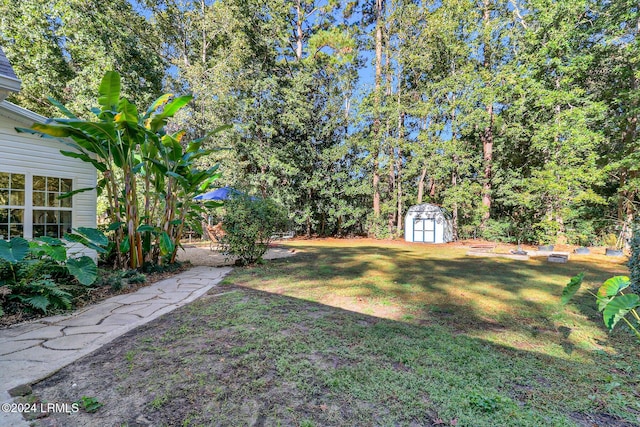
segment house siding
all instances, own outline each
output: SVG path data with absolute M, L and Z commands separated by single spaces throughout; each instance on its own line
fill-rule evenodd
M 31 122 L 22 118 L 12 117 L 12 112 L 0 109 L 0 172 L 20 173 L 30 177 L 37 175 L 73 179 L 73 190 L 96 186 L 96 172 L 93 166 L 79 160 L 63 156 L 60 149 L 72 151 L 72 148 L 66 146 L 60 141 L 42 138 L 28 134 L 16 132 L 15 127 L 29 127 Z M 91 191 L 80 193 L 73 196 L 72 227 L 96 227 L 96 191 Z M 94 257 L 96 252 L 80 246 L 82 253 Z M 69 253 L 77 253 L 80 249 L 76 246 L 71 246 Z M 26 204 L 31 204 L 31 194 L 26 194 Z M 29 215 L 25 215 L 25 223 L 33 222 Z M 25 232 L 26 239 L 32 237 Z

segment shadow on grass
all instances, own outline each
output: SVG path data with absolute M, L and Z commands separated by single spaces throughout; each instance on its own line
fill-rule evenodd
M 592 287 L 614 274 L 620 274 L 625 267 L 617 264 L 595 265 L 592 260 L 573 260 L 566 264 L 553 264 L 541 259 L 522 261 L 503 258 L 480 258 L 464 256 L 463 251 L 449 248 L 406 248 L 394 246 L 346 246 L 334 247 L 305 245 L 303 253 L 292 259 L 276 261 L 268 268 L 259 271 L 259 279 L 253 280 L 240 271 L 238 277 L 243 284 L 255 288 L 312 300 L 368 314 L 381 312 L 383 316 L 423 324 L 436 323 L 448 326 L 454 333 L 478 336 L 492 333 L 497 342 L 510 344 L 515 348 L 533 350 L 552 355 L 561 352 L 569 356 L 579 355 L 591 360 L 593 350 L 609 342 L 592 298 L 585 293 L 579 293 L 571 305 L 579 309 L 561 307 L 559 302 L 562 289 L 572 276 L 582 271 L 586 273 L 586 286 Z
M 453 332 L 439 324 L 417 325 L 362 314 L 301 299 L 226 284 L 197 301 L 129 333 L 35 386 L 33 391 L 44 401 L 74 401 L 80 395 L 94 396 L 105 404 L 98 417 L 104 426 L 144 420 L 151 424 L 188 425 L 304 425 L 315 426 L 380 425 L 537 426 L 599 421 L 598 425 L 628 426 L 617 415 L 633 420 L 634 415 L 616 395 L 627 397 L 633 392 L 623 379 L 614 378 L 622 384 L 614 391 L 605 392 L 608 382 L 590 365 L 503 346 Z M 65 418 L 65 414 L 52 414 L 65 425 L 89 425 L 97 419 L 90 414 L 81 413 Z

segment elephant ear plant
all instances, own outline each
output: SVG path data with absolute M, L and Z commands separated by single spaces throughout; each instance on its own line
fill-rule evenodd
M 57 101 L 49 99 L 65 117 L 53 119 L 45 124 L 36 123 L 29 129 L 17 127 L 17 131 L 58 139 L 74 149 L 61 154 L 89 163 L 97 170 L 99 178 L 95 191 L 106 196 L 110 225 L 108 229 L 114 256 L 114 268 L 140 269 L 145 264 L 174 263 L 185 224 L 198 228 L 201 221 L 197 217 L 205 207 L 192 200 L 194 196 L 207 190 L 219 176 L 216 165 L 203 170 L 196 168 L 196 162 L 212 152 L 202 148 L 203 141 L 212 134 L 230 126 L 222 126 L 202 138 L 185 142 L 185 131 L 170 132 L 164 127 L 174 115 L 191 101 L 191 96 L 163 95 L 142 112 L 121 95 L 120 74 L 109 70 L 103 78 L 99 90 L 98 107 L 91 110 L 95 115 L 92 121 L 79 118 Z M 66 196 L 95 188 L 82 188 L 66 194 Z
M 640 316 L 637 309 L 640 308 L 640 296 L 627 291 L 631 283 L 629 277 L 625 276 L 615 276 L 605 281 L 595 294 L 589 291 L 586 291 L 594 297 L 595 297 L 598 309 L 602 313 L 605 326 L 611 331 L 620 320 L 624 321 L 634 333 L 640 341 Z M 562 304 L 567 304 L 579 289 L 583 281 L 584 273 L 580 274 L 572 278 L 563 291 L 561 299 Z
M 46 313 L 49 307 L 64 309 L 70 308 L 72 295 L 65 290 L 74 280 L 84 287 L 92 285 L 97 279 L 97 267 L 93 259 L 87 256 L 68 256 L 66 244 L 61 240 L 44 236 L 30 242 L 19 236 L 8 241 L 0 240 L 0 286 L 3 290 L 3 298 Z M 80 228 L 65 237 L 71 242 L 79 242 L 102 253 L 108 241 L 102 233 L 94 229 Z

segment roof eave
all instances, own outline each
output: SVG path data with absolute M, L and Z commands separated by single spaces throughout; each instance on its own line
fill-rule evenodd
M 26 109 L 18 106 L 8 101 L 4 100 L 0 102 L 0 112 L 4 113 L 3 115 L 11 117 L 25 124 L 29 125 L 35 123 L 45 123 L 48 119 L 41 115 Z
M 21 88 L 21 81 L 18 79 L 3 75 L 0 75 L 0 101 L 4 100 L 10 93 L 15 92 L 19 92 Z

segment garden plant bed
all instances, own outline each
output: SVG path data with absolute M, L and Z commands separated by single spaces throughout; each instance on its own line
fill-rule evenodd
M 148 286 L 154 283 L 177 274 L 191 267 L 189 263 L 184 263 L 175 270 L 151 273 L 145 274 L 146 278 L 145 282 L 141 283 L 131 283 L 120 289 L 116 289 L 108 285 L 93 287 L 88 287 L 86 293 L 74 299 L 74 306 L 72 310 L 64 311 L 50 311 L 46 314 L 35 312 L 20 311 L 16 313 L 6 313 L 0 317 L 0 328 L 11 326 L 19 323 L 36 320 L 41 318 L 58 314 L 68 314 L 79 309 L 117 295 L 132 293 L 143 287 Z M 111 274 L 113 270 L 102 270 L 103 273 Z
M 602 257 L 565 264 L 549 264 L 541 258 L 525 263 L 503 258 L 468 259 L 464 248 L 329 239 L 291 242 L 299 256 L 236 270 L 206 296 L 129 333 L 35 385 L 29 400 L 70 403 L 86 395 L 104 404 L 96 413 L 58 414 L 37 421 L 35 425 L 279 425 L 333 426 L 350 425 L 471 425 L 475 426 L 604 425 L 628 426 L 640 423 L 637 391 L 640 379 L 637 363 L 638 347 L 624 330 L 606 334 L 591 298 L 582 292 L 566 310 L 559 306 L 559 296 L 569 277 L 576 271 L 586 271 L 590 288 L 611 275 L 625 271 L 623 264 Z

